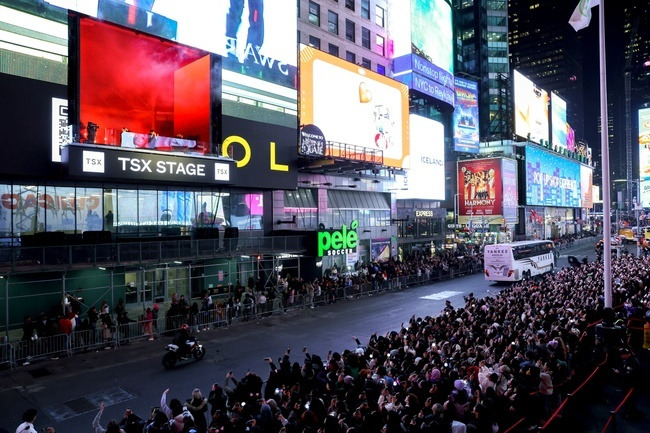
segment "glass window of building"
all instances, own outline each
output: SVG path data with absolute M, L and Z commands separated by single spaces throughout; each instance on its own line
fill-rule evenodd
M 375 52 L 380 55 L 385 56 L 385 39 L 383 36 L 377 35 L 376 36 Z
M 352 42 L 355 42 L 355 24 L 352 20 L 346 19 L 346 39 Z
M 47 231 L 64 231 L 68 233 L 77 232 L 109 230 L 108 225 L 109 223 L 112 227 L 111 220 L 112 215 L 106 215 L 111 208 L 105 209 L 104 202 L 102 199 L 102 189 L 98 188 L 81 188 L 67 187 L 48 187 L 49 193 L 58 203 L 54 206 L 59 208 L 59 215 L 56 215 L 51 224 L 48 224 Z M 74 208 L 76 217 L 71 215 Z M 76 218 L 76 228 L 73 226 Z
M 117 212 L 115 216 L 117 229 L 117 233 L 123 235 L 138 235 L 138 190 L 133 190 L 121 189 L 117 191 Z
M 331 33 L 338 35 L 339 33 L 338 14 L 330 10 L 329 12 L 328 10 L 328 31 Z
M 377 25 L 381 27 L 385 27 L 385 9 L 380 6 L 376 5 L 376 12 L 375 21 Z
M 364 27 L 362 27 L 362 45 L 364 48 L 371 49 L 371 37 L 370 30 Z
M 356 55 L 355 53 L 350 51 L 346 51 L 346 60 L 351 63 L 355 63 L 356 65 Z
M 370 0 L 361 0 L 361 15 L 363 18 L 370 19 Z
M 385 75 L 386 73 L 386 69 L 384 65 L 378 64 L 377 65 L 377 73 L 382 74 L 380 75 Z
M 371 70 L 371 60 L 366 58 L 362 58 L 361 65 L 365 68 L 369 70 Z
M 330 43 L 328 45 L 328 50 L 329 54 L 339 57 L 339 48 L 337 45 Z
M 309 45 L 315 48 L 320 49 L 321 47 L 321 43 L 320 39 L 314 36 L 310 35 L 309 38 Z
M 320 26 L 320 6 L 319 4 L 312 1 L 310 1 L 309 4 L 309 22 L 314 25 L 319 26 Z
M 346 8 L 351 9 L 349 10 L 355 11 L 355 0 L 345 0 L 345 4 Z

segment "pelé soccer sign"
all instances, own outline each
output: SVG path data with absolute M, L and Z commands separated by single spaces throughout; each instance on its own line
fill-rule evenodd
M 350 223 L 350 226 L 342 225 L 340 230 L 328 229 L 330 230 L 321 230 L 317 232 L 317 257 L 342 255 L 345 254 L 355 253 L 358 241 L 357 229 L 359 221 L 355 220 Z

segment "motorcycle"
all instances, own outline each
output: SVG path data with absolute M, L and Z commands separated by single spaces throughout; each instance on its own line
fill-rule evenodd
M 190 345 L 189 350 L 185 356 L 181 356 L 178 345 L 171 343 L 166 345 L 165 349 L 167 352 L 162 359 L 162 364 L 166 369 L 170 369 L 174 367 L 178 361 L 186 360 L 192 356 L 197 361 L 202 360 L 206 352 L 204 347 L 199 342 L 196 338 L 190 339 Z

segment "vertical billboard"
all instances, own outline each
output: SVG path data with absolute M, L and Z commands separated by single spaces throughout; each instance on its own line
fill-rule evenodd
M 384 165 L 402 168 L 408 168 L 409 145 L 408 124 L 409 117 L 408 96 L 408 87 L 399 82 L 308 46 L 302 45 L 300 49 L 301 84 L 300 117 L 302 124 L 312 124 L 320 129 L 329 142 L 334 142 L 374 152 L 380 150 L 383 154 Z
M 519 71 L 514 71 L 515 130 L 515 134 L 523 138 L 530 137 L 530 141 L 541 144 L 542 141 L 549 142 L 549 128 L 548 93 L 544 90 L 536 86 L 532 81 L 525 77 Z
M 453 50 L 454 44 L 452 21 L 452 9 L 450 3 L 445 0 L 391 0 L 389 7 L 391 18 L 389 22 L 389 32 L 393 39 L 394 58 L 393 63 L 393 70 L 397 79 L 408 85 L 411 89 L 416 90 L 452 105 L 454 104 Z
M 638 111 L 638 126 L 639 148 L 639 158 L 640 176 L 639 174 L 641 194 L 640 200 L 644 208 L 650 206 L 650 108 L 643 108 Z
M 593 207 L 594 200 L 593 195 L 593 168 L 585 165 L 580 165 L 580 175 L 581 204 L 582 208 L 586 208 L 588 209 Z
M 581 207 L 581 179 L 580 164 L 570 160 L 542 150 L 535 146 L 526 146 L 526 204 L 533 206 L 576 207 Z
M 497 216 L 502 214 L 502 193 L 501 158 L 490 158 L 490 159 L 458 161 L 458 214 L 461 216 Z
M 476 82 L 456 77 L 454 78 L 455 88 L 455 107 L 452 117 L 452 121 L 454 140 L 454 150 L 458 152 L 475 153 L 479 153 L 479 118 L 478 95 L 478 83 Z
M 399 176 L 396 183 L 397 188 L 396 199 L 416 199 L 445 200 L 445 173 L 444 168 L 445 164 L 444 153 L 444 126 L 439 122 L 412 114 L 409 117 L 410 141 L 410 167 L 405 175 Z M 432 184 L 440 187 L 432 188 Z
M 503 212 L 502 210 L 503 217 L 507 223 L 512 224 L 517 223 L 518 219 L 517 211 L 518 207 L 518 193 L 517 170 L 517 165 L 515 160 L 503 158 L 501 168 L 503 191 Z
M 560 149 L 564 149 L 567 148 L 568 142 L 568 130 L 569 126 L 567 122 L 567 106 L 566 102 L 556 94 L 552 92 L 551 97 L 551 126 L 552 130 L 551 141 L 551 145 L 556 146 Z

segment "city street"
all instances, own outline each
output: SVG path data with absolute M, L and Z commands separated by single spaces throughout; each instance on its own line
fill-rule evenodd
M 37 407 L 40 414 L 36 424 L 39 429 L 51 425 L 59 432 L 89 431 L 97 406 L 104 400 L 107 406 L 102 420 L 104 425 L 112 418 L 121 419 L 125 409 L 130 408 L 145 419 L 153 406 L 158 406 L 162 392 L 170 387 L 169 397 L 184 400 L 191 397 L 191 391 L 198 386 L 206 397 L 213 382 L 222 383 L 227 371 L 233 371 L 235 377 L 240 378 L 250 369 L 266 379 L 269 367 L 262 359 L 267 356 L 278 359 L 287 348 L 291 349 L 291 361 L 303 362 L 302 346 L 324 358 L 328 350 L 340 351 L 354 348 L 353 335 L 365 343 L 373 332 L 384 333 L 397 329 L 413 315 L 421 317 L 438 314 L 448 298 L 456 308 L 463 305 L 463 297 L 471 292 L 478 297 L 490 296 L 505 287 L 487 283 L 481 273 L 474 275 L 353 300 L 348 300 L 319 308 L 293 312 L 259 321 L 239 324 L 227 329 L 218 329 L 196 334 L 207 349 L 207 356 L 201 362 L 188 361 L 169 371 L 164 370 L 160 362 L 164 345 L 172 339 L 167 337 L 155 342 L 140 342 L 113 350 L 102 350 L 65 359 L 20 367 L 13 373 L 5 372 L 0 378 L 0 407 L 13 409 L 2 417 L 3 427 L 9 431 L 19 424 L 20 414 L 29 407 Z M 581 259 L 587 254 L 592 261 L 595 242 L 562 251 L 557 266 L 566 266 L 566 255 L 572 254 Z

